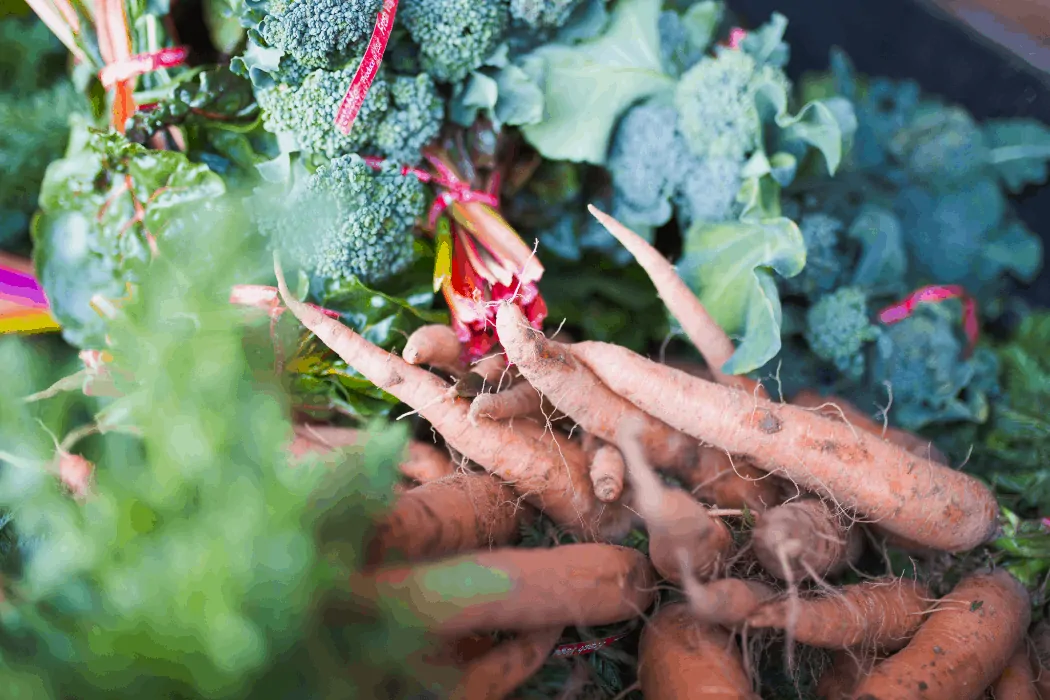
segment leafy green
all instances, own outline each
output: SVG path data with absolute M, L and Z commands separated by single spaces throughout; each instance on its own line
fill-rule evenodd
M 1050 158 L 1050 128 L 1035 120 L 1014 119 L 1012 120 L 991 120 L 983 125 L 984 136 L 988 149 L 987 160 L 996 170 L 999 176 L 1010 191 L 1016 193 L 1033 184 L 1044 184 L 1047 180 L 1047 162 Z

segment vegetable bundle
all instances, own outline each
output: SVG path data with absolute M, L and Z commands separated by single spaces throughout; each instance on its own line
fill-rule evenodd
M 15 138 L 0 147 L 16 178 L 0 178 L 0 327 L 0 349 L 0 590 L 0 681 L 18 697 L 893 698 L 1037 697 L 1049 663 L 1044 615 L 1050 568 L 1046 343 L 1050 313 L 1027 305 L 1020 288 L 1040 273 L 1042 246 L 1012 209 L 1010 199 L 1046 182 L 1050 128 L 1027 120 L 977 121 L 910 84 L 860 76 L 837 50 L 826 74 L 790 78 L 785 16 L 754 24 L 717 0 L 205 0 L 201 3 L 33 0 L 0 23 L 24 57 L 1 85 Z

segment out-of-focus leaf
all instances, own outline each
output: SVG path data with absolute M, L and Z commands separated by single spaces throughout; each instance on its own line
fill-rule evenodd
M 738 349 L 722 369 L 727 373 L 740 374 L 759 369 L 780 351 L 781 304 L 772 272 L 791 278 L 803 269 L 806 257 L 805 243 L 795 222 L 783 217 L 745 220 L 715 224 L 699 223 L 690 228 L 685 237 L 684 255 L 678 264 L 679 272 L 721 327 L 728 333 L 739 338 Z
M 908 262 L 900 223 L 890 210 L 874 205 L 868 205 L 861 210 L 850 226 L 848 235 L 861 243 L 863 250 L 854 270 L 851 284 L 865 289 L 873 296 L 901 294 L 904 290 L 904 282 Z
M 789 59 L 789 47 L 783 39 L 788 22 L 785 16 L 777 12 L 773 12 L 768 22 L 757 29 L 748 33 L 741 44 L 741 49 L 753 56 L 758 64 L 768 64 L 781 68 L 785 66 Z
M 905 165 L 911 176 L 936 189 L 943 189 L 953 183 L 968 180 L 984 166 L 989 157 L 982 132 L 970 115 L 960 108 L 942 106 L 935 103 L 927 103 L 917 110 L 906 126 L 895 133 L 889 144 L 890 149 L 894 156 Z
M 203 14 L 212 42 L 219 51 L 225 54 L 229 54 L 233 52 L 245 36 L 245 29 L 240 22 L 241 4 L 238 0 L 204 0 Z
M 544 117 L 541 122 L 524 126 L 522 131 L 528 141 L 546 158 L 603 164 L 605 160 L 611 135 L 618 118 L 631 104 L 673 88 L 674 81 L 663 72 L 657 24 L 661 6 L 660 0 L 620 0 L 615 6 L 608 26 L 601 37 L 572 46 L 556 44 L 545 45 L 526 57 L 543 67 L 538 82 L 544 96 Z
M 853 136 L 845 130 L 855 126 L 855 119 L 851 122 L 846 102 L 837 101 L 835 112 L 822 101 L 810 102 L 803 106 L 795 116 L 788 112 L 788 95 L 783 85 L 773 81 L 765 81 L 755 92 L 756 106 L 763 121 L 772 121 L 781 130 L 779 137 L 783 143 L 801 142 L 818 149 L 823 156 L 828 170 L 832 174 L 836 173 L 842 159 L 844 142 L 848 142 Z
M 1004 183 L 1011 192 L 1018 193 L 1030 184 L 1044 184 L 1047 180 L 1047 163 L 1050 159 L 1050 129 L 1045 125 L 1034 120 L 1018 119 L 992 120 L 983 124 L 984 136 L 988 148 L 987 161 L 993 166 Z

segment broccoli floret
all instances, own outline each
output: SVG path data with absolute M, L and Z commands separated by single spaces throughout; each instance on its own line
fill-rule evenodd
M 348 280 L 356 278 L 366 284 L 375 284 L 402 272 L 413 259 L 413 227 L 417 218 L 423 215 L 426 203 L 423 186 L 415 176 L 401 174 L 399 166 L 388 162 L 377 172 L 354 153 L 337 158 L 313 173 L 283 215 L 260 217 L 260 225 L 278 247 L 288 253 L 300 265 L 316 276 L 328 280 Z
M 691 151 L 699 157 L 725 158 L 741 161 L 761 145 L 762 128 L 755 103 L 755 95 L 759 86 L 769 81 L 789 89 L 790 83 L 782 70 L 770 65 L 758 65 L 750 55 L 738 50 L 722 50 L 714 57 L 705 57 L 683 75 L 676 89 L 675 102 L 680 116 L 679 127 Z
M 863 376 L 865 369 L 863 349 L 865 344 L 878 339 L 880 331 L 869 321 L 866 295 L 859 288 L 845 287 L 823 297 L 807 311 L 805 337 L 815 355 L 832 364 L 849 379 L 858 380 Z
M 872 364 L 872 378 L 875 385 L 889 384 L 892 390 L 892 413 L 896 422 L 906 428 L 917 429 L 933 422 L 960 421 L 983 421 L 988 416 L 987 393 L 996 391 L 998 365 L 990 351 L 980 347 L 970 359 L 964 357 L 964 342 L 961 337 L 959 314 L 945 304 L 921 306 L 913 316 L 886 328 Z
M 271 46 L 285 51 L 305 68 L 333 67 L 345 59 L 353 46 L 369 37 L 373 29 L 382 0 L 271 0 L 266 4 L 265 13 L 258 26 L 259 35 Z
M 576 7 L 580 5 L 582 0 L 510 0 L 510 13 L 512 18 L 533 29 L 551 29 L 560 27 L 565 24 Z
M 483 64 L 502 40 L 509 22 L 508 0 L 405 0 L 400 15 L 414 42 L 419 45 L 422 65 L 425 71 L 441 82 L 455 83 L 465 78 L 469 73 Z
M 735 219 L 739 214 L 736 198 L 741 186 L 741 163 L 730 159 L 720 158 L 709 158 L 703 159 L 685 154 L 679 187 L 675 199 L 679 220 L 683 228 L 687 228 L 697 221 L 717 222 Z
M 803 216 L 798 224 L 806 246 L 806 264 L 801 273 L 792 278 L 784 280 L 784 287 L 789 292 L 802 295 L 810 299 L 816 299 L 834 290 L 843 280 L 844 274 L 852 262 L 845 259 L 844 252 L 840 249 L 844 224 L 838 219 L 822 213 L 811 213 Z
M 356 70 L 355 61 L 339 71 L 318 70 L 309 74 L 299 86 L 282 83 L 256 90 L 257 101 L 262 109 L 266 128 L 273 133 L 291 135 L 301 150 L 330 159 L 349 153 L 375 153 L 413 163 L 419 161 L 419 149 L 439 133 L 444 106 L 431 80 L 426 76 L 388 80 L 382 71 L 372 85 L 350 134 L 343 134 L 334 123 L 335 115 Z

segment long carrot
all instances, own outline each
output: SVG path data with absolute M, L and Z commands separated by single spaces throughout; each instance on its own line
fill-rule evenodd
M 677 584 L 685 577 L 694 577 L 704 580 L 721 575 L 733 547 L 732 534 L 723 521 L 708 514 L 707 509 L 683 490 L 666 487 L 646 462 L 640 438 L 643 427 L 639 421 L 627 420 L 620 428 L 619 449 L 627 466 L 627 476 L 632 489 L 632 505 L 645 521 L 649 537 L 649 555 L 654 567 L 665 578 Z
M 622 455 L 616 447 L 604 443 L 595 452 L 591 460 L 590 475 L 596 496 L 603 502 L 613 502 L 619 499 L 623 490 L 626 467 Z
M 483 393 L 473 398 L 469 411 L 468 418 L 473 424 L 477 422 L 478 418 L 483 417 L 493 420 L 505 420 L 517 417 L 530 415 L 537 416 L 541 415 L 542 403 L 542 397 L 538 391 L 523 379 L 519 378 L 508 389 L 495 392 Z
M 1000 570 L 990 574 L 973 574 L 962 580 L 949 595 L 942 599 L 906 647 L 874 668 L 855 688 L 855 697 L 872 699 L 893 698 L 952 698 L 956 700 L 977 700 L 1002 672 L 1023 637 L 1030 618 L 1030 601 L 1026 589 L 1006 571 Z
M 756 558 L 769 573 L 783 580 L 797 582 L 808 577 L 821 577 L 839 572 L 860 554 L 862 543 L 857 529 L 846 527 L 841 516 L 833 512 L 828 505 L 818 498 L 805 497 L 768 510 L 759 518 L 752 535 L 752 548 Z
M 309 453 L 326 453 L 334 450 L 361 444 L 362 433 L 355 429 L 335 426 L 302 424 L 294 425 L 295 437 L 289 448 L 289 452 L 296 458 L 300 458 Z M 447 453 L 433 445 L 414 440 L 409 442 L 407 458 L 400 463 L 398 468 L 404 476 L 421 483 L 432 481 L 450 476 L 456 469 Z
M 887 440 L 921 457 L 925 457 L 941 464 L 948 464 L 945 456 L 931 442 L 909 432 L 896 428 L 881 425 L 873 420 L 848 401 L 839 397 L 831 396 L 825 397 L 812 390 L 802 390 L 790 401 L 794 405 L 819 411 L 823 416 L 847 422 L 859 429 Z
M 724 374 L 722 368 L 735 351 L 732 341 L 707 311 L 700 301 L 679 276 L 671 263 L 646 241 L 612 217 L 589 204 L 588 210 L 634 257 L 650 278 L 668 309 L 681 326 L 686 335 L 700 352 L 718 383 L 744 390 L 765 398 L 769 397 L 760 384 L 747 377 Z
M 448 384 L 437 376 L 373 345 L 348 328 L 314 308 L 300 302 L 289 293 L 279 264 L 275 256 L 275 270 L 281 295 L 288 309 L 327 346 L 375 385 L 412 407 L 439 432 L 453 449 L 512 484 L 514 489 L 560 524 L 592 538 L 600 532 L 599 523 L 614 530 L 622 527 L 623 512 L 597 501 L 590 486 L 586 455 L 575 444 L 548 431 L 542 426 L 522 421 L 513 425 L 481 419 L 475 427 L 468 420 L 469 405 L 466 400 L 452 395 Z
M 1039 700 L 1034 674 L 1026 652 L 1025 644 L 1023 641 L 1021 645 L 1012 655 L 1007 666 L 991 688 L 991 695 L 994 700 Z
M 449 326 L 441 324 L 431 324 L 420 327 L 409 336 L 402 354 L 405 361 L 412 365 L 429 365 L 458 378 L 467 370 L 463 357 L 463 348 L 453 329 Z
M 504 546 L 518 540 L 521 526 L 528 514 L 526 508 L 517 503 L 512 491 L 492 475 L 465 471 L 437 481 L 433 481 L 408 491 L 399 498 L 391 510 L 379 523 L 369 553 L 371 564 L 379 564 L 393 554 L 407 560 L 430 559 L 483 548 Z
M 792 640 L 817 647 L 841 649 L 852 647 L 893 650 L 903 647 L 922 623 L 924 611 L 929 607 L 927 590 L 915 581 L 892 579 L 845 586 L 838 590 L 820 597 L 804 597 L 799 600 L 778 599 L 760 606 L 749 615 L 747 622 L 751 627 L 785 629 Z
M 481 657 L 470 663 L 450 697 L 454 700 L 502 700 L 538 671 L 545 662 L 564 629 L 560 625 L 522 633 L 513 639 L 503 642 Z
M 715 625 L 730 629 L 736 628 L 744 623 L 752 612 L 761 605 L 775 596 L 774 588 L 755 580 L 730 578 L 720 579 L 705 583 L 701 583 L 691 577 L 686 577 L 682 583 L 683 588 L 688 600 L 692 616 L 699 622 L 709 625 Z
M 867 433 L 795 406 L 775 403 L 715 384 L 658 364 L 618 346 L 594 342 L 577 343 L 572 351 L 611 389 L 651 415 L 696 438 L 734 453 L 746 454 L 762 470 L 782 473 L 804 489 L 832 498 L 839 506 L 854 509 L 886 530 L 923 545 L 947 551 L 966 551 L 990 540 L 997 530 L 998 505 L 991 491 L 973 477 L 922 458 Z
M 620 425 L 627 419 L 641 422 L 641 435 L 647 459 L 658 467 L 687 465 L 695 461 L 696 449 L 695 441 L 642 412 L 604 386 L 587 367 L 575 359 L 569 347 L 550 339 L 531 327 L 518 307 L 504 302 L 497 311 L 497 332 L 508 357 L 527 380 L 555 406 L 574 420 L 584 430 L 608 442 L 615 443 Z
M 734 639 L 723 629 L 698 623 L 691 618 L 688 606 L 682 602 L 663 606 L 650 620 L 641 636 L 639 652 L 639 679 L 642 692 L 646 700 L 679 700 L 685 698 L 706 698 L 758 700 L 744 671 L 740 652 Z
M 648 560 L 638 550 L 606 544 L 588 543 L 563 545 L 549 549 L 515 548 L 473 553 L 413 567 L 388 567 L 367 575 L 356 575 L 351 582 L 351 591 L 368 599 L 382 599 L 412 609 L 426 628 L 441 635 L 457 635 L 490 630 L 534 630 L 559 625 L 597 626 L 630 619 L 642 614 L 654 600 L 655 578 Z

